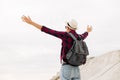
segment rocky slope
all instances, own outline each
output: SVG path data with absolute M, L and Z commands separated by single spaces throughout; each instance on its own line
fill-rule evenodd
M 85 65 L 81 66 L 80 65 L 81 75 L 81 80 L 120 80 L 120 50 L 116 51 L 114 51 L 101 55 L 102 56 L 92 57 L 88 58 L 87 63 Z M 59 73 L 56 73 L 58 74 L 51 79 L 52 80 L 60 80 L 59 77 Z

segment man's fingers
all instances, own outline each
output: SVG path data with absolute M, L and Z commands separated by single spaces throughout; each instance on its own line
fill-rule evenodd
M 27 17 L 30 19 L 31 19 L 29 16 Z
M 25 17 L 24 14 L 21 18 L 25 23 Z
M 28 19 L 31 20 L 30 16 L 28 16 Z
M 87 28 L 89 28 L 89 25 L 87 25 Z
M 91 25 L 87 25 L 87 31 L 90 32 L 92 31 L 92 26 Z
M 24 22 L 26 22 L 30 17 L 29 18 L 23 15 L 22 17 L 21 17 Z
M 90 25 L 88 25 L 87 28 L 88 29 L 91 31 L 92 31 L 92 26 Z
M 28 16 L 24 16 L 24 14 L 21 18 L 23 21 L 30 24 L 32 21 L 30 17 Z
M 87 25 L 88 28 L 92 28 L 92 26 L 91 25 Z

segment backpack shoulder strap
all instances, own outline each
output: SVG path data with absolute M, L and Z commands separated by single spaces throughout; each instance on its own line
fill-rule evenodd
M 71 33 L 68 32 L 69 35 L 76 41 L 77 40 L 75 36 Z

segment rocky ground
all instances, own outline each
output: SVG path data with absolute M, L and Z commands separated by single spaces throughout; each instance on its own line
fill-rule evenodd
M 81 80 L 120 80 L 120 50 L 116 50 L 118 51 L 113 51 L 99 56 L 93 57 L 89 57 L 86 64 L 81 66 L 80 65 L 81 76 Z M 59 77 L 59 73 L 58 73 L 50 80 L 60 80 Z

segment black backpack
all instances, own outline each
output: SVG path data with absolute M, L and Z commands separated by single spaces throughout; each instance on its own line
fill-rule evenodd
M 86 63 L 87 54 L 88 56 L 89 54 L 88 48 L 86 44 L 79 35 L 80 40 L 77 40 L 75 36 L 71 33 L 68 33 L 74 40 L 73 44 L 70 50 L 68 51 L 66 55 L 67 63 L 73 66 L 79 66 Z

